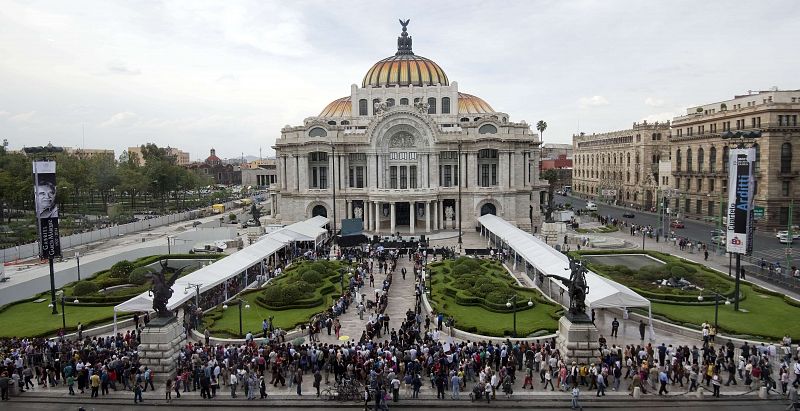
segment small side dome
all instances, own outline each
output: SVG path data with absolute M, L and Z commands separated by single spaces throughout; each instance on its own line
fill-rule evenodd
M 318 117 L 350 117 L 352 112 L 351 96 L 347 96 L 335 100 L 328 104 L 322 111 Z
M 458 114 L 478 114 L 495 113 L 494 109 L 482 99 L 474 95 L 458 92 Z

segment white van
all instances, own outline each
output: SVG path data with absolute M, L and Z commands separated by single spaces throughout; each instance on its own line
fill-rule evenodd
M 597 211 L 597 205 L 593 202 L 587 202 L 586 206 L 585 208 L 590 211 Z

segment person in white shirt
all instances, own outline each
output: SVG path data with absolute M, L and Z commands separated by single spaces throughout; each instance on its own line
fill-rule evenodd
M 236 390 L 238 382 L 237 378 L 236 373 L 231 373 L 229 381 L 229 384 L 232 398 L 236 398 Z

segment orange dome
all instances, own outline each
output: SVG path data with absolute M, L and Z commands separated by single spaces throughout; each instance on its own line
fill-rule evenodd
M 362 83 L 362 87 L 372 86 L 375 87 L 407 86 L 411 85 L 418 86 L 449 85 L 449 81 L 446 75 L 439 65 L 430 59 L 412 54 L 400 54 L 383 59 L 374 64 L 364 77 Z
M 494 109 L 482 99 L 474 95 L 458 92 L 458 114 L 474 114 L 495 113 Z
M 448 78 L 440 66 L 431 60 L 424 57 L 415 55 L 412 50 L 412 39 L 407 32 L 407 26 L 410 20 L 401 21 L 402 31 L 397 40 L 398 48 L 396 54 L 379 61 L 372 66 L 362 80 L 362 87 L 372 86 L 376 87 L 407 86 L 420 86 L 449 85 Z
M 318 117 L 350 117 L 352 112 L 352 105 L 350 96 L 346 96 L 335 100 L 328 104 L 322 111 Z

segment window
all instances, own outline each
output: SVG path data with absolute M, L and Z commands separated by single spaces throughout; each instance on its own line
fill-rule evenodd
M 410 166 L 409 169 L 409 188 L 413 189 L 417 188 L 417 166 Z
M 709 191 L 713 192 L 715 189 L 715 180 L 714 178 L 710 178 L 709 181 Z
M 729 147 L 725 146 L 723 149 L 722 161 L 723 163 L 722 167 L 723 169 L 723 173 L 727 173 L 728 172 L 729 160 Z
M 792 151 L 792 147 L 790 143 L 786 142 L 781 145 L 780 169 L 780 173 L 791 173 Z
M 692 151 L 690 147 L 688 150 L 687 148 L 687 170 L 688 172 L 692 172 Z
M 780 207 L 779 212 L 779 225 L 784 226 L 788 225 L 789 221 L 789 207 Z
M 494 125 L 490 124 L 483 124 L 479 129 L 479 134 L 495 134 L 497 133 L 497 129 Z
M 782 196 L 787 197 L 790 195 L 790 185 L 789 181 L 783 181 L 782 184 Z
M 387 108 L 395 106 L 395 100 L 392 98 L 388 98 L 386 101 Z
M 784 116 L 782 115 L 778 115 L 778 125 L 780 126 L 784 126 L 784 120 L 783 122 Z
M 313 152 L 308 154 L 308 160 L 309 174 L 312 178 L 309 182 L 309 187 L 315 189 L 327 189 L 328 154 L 325 152 Z
M 698 170 L 699 172 L 703 172 L 704 162 L 704 149 L 701 147 L 698 151 Z
M 401 98 L 400 101 L 400 105 L 405 106 L 407 106 L 409 102 L 408 98 Z
M 675 188 L 677 189 L 681 188 L 680 187 L 681 180 L 680 177 L 676 177 L 675 180 Z
M 359 114 L 360 116 L 364 116 L 368 115 L 367 99 L 360 99 L 359 102 Z
M 709 216 L 714 216 L 714 202 L 712 201 L 708 201 L 707 214 Z
M 449 97 L 444 97 L 442 98 L 442 102 L 441 113 L 444 114 L 450 114 L 450 101 Z
M 430 99 L 429 97 L 427 101 L 428 105 L 428 114 L 436 114 L 436 99 L 431 97 Z
M 440 179 L 440 184 L 444 187 L 451 187 L 452 185 L 452 173 L 451 169 L 456 166 L 446 165 L 441 165 L 442 171 L 443 172 L 439 175 L 443 178 Z
M 309 137 L 325 137 L 327 136 L 327 132 L 324 128 L 318 127 L 313 127 L 309 132 Z
M 684 212 L 686 213 L 690 212 L 690 199 L 686 198 L 684 201 Z
M 393 189 L 397 189 L 397 170 L 398 166 L 391 166 L 390 169 L 390 188 Z
M 709 160 L 709 170 L 712 174 L 716 172 L 716 149 L 715 147 L 711 147 L 710 151 Z
M 760 145 L 758 144 L 754 144 L 753 147 L 755 150 L 755 155 L 754 170 L 752 170 L 756 173 L 759 172 L 760 168 L 760 162 L 761 154 Z
M 405 166 L 401 166 L 399 167 L 400 175 L 400 181 L 399 179 L 400 185 L 400 189 L 404 189 L 408 188 L 407 185 L 407 167 Z
M 691 179 L 689 178 L 686 179 L 685 190 L 688 191 L 690 190 L 690 187 Z
M 701 178 L 697 178 L 697 182 L 696 189 L 698 191 L 702 191 L 703 187 L 703 179 Z
M 485 187 L 489 185 L 489 166 L 488 164 L 484 164 L 482 165 L 481 166 L 481 186 Z
M 698 199 L 696 200 L 695 209 L 695 213 L 697 214 L 701 214 L 702 212 L 702 200 Z

